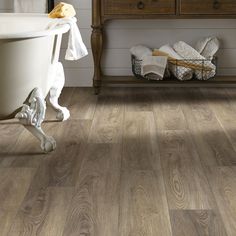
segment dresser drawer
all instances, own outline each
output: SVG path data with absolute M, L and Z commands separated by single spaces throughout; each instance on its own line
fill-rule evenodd
M 180 14 L 197 14 L 199 15 L 203 14 L 214 15 L 232 15 L 236 14 L 236 0 L 188 0 L 180 0 Z
M 176 11 L 175 6 L 175 0 L 102 0 L 104 14 L 106 15 L 113 14 L 128 14 L 126 15 L 135 14 L 175 14 Z

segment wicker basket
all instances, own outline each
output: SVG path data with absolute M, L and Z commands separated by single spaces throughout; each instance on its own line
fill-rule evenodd
M 200 80 L 213 79 L 215 76 L 217 68 L 217 58 L 215 57 L 214 56 L 213 60 L 207 59 L 202 60 L 196 59 L 171 60 L 168 61 L 168 65 L 166 69 L 165 75 L 163 79 L 170 78 L 172 78 L 184 81 L 187 80 L 197 79 Z M 144 76 L 142 76 L 141 71 L 142 60 L 138 60 L 134 55 L 131 56 L 132 64 L 132 70 L 135 77 L 139 79 L 154 80 L 158 80 L 155 76 L 155 74 L 151 74 Z M 214 64 L 216 68 L 215 72 L 213 73 L 212 72 L 212 69 L 208 67 L 208 66 L 210 62 Z M 187 67 L 190 72 L 191 70 L 191 76 L 185 77 Z M 206 74 L 210 72 L 211 74 Z

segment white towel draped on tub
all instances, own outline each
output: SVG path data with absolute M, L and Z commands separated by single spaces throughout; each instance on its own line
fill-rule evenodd
M 60 25 L 69 24 L 70 26 L 69 38 L 68 43 L 68 47 L 66 51 L 65 59 L 68 60 L 76 60 L 80 59 L 85 56 L 88 55 L 88 52 L 86 47 L 83 41 L 78 27 L 76 21 L 77 23 L 77 19 L 74 16 L 73 18 L 69 18 L 55 19 L 48 27 L 48 29 L 52 29 Z
M 19 13 L 46 13 L 47 11 L 47 0 L 14 0 L 14 12 Z

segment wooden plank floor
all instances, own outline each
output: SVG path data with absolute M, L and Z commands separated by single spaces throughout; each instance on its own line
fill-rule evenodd
M 94 96 L 92 88 L 65 88 L 61 98 L 61 103 L 67 105 L 71 112 L 71 119 L 63 123 L 57 122 L 53 111 L 49 107 L 43 129 L 56 138 L 58 146 L 55 152 L 46 155 L 41 152 L 37 140 L 14 120 L 0 121 L 0 236 L 148 236 L 236 236 L 236 88 L 104 88 L 100 96 Z

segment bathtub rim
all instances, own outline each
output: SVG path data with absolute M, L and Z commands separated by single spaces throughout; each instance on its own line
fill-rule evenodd
M 54 35 L 63 34 L 69 31 L 70 27 L 69 24 L 63 24 L 65 25 L 61 25 L 53 29 L 34 31 L 33 32 L 31 31 L 22 33 L 8 34 L 1 34 L 0 32 L 0 38 L 1 40 L 8 39 L 14 39 L 33 38 L 42 37 Z M 5 16 L 6 17 L 30 17 L 28 18 L 33 17 L 48 17 L 48 14 L 32 13 L 0 13 L 0 18 Z

